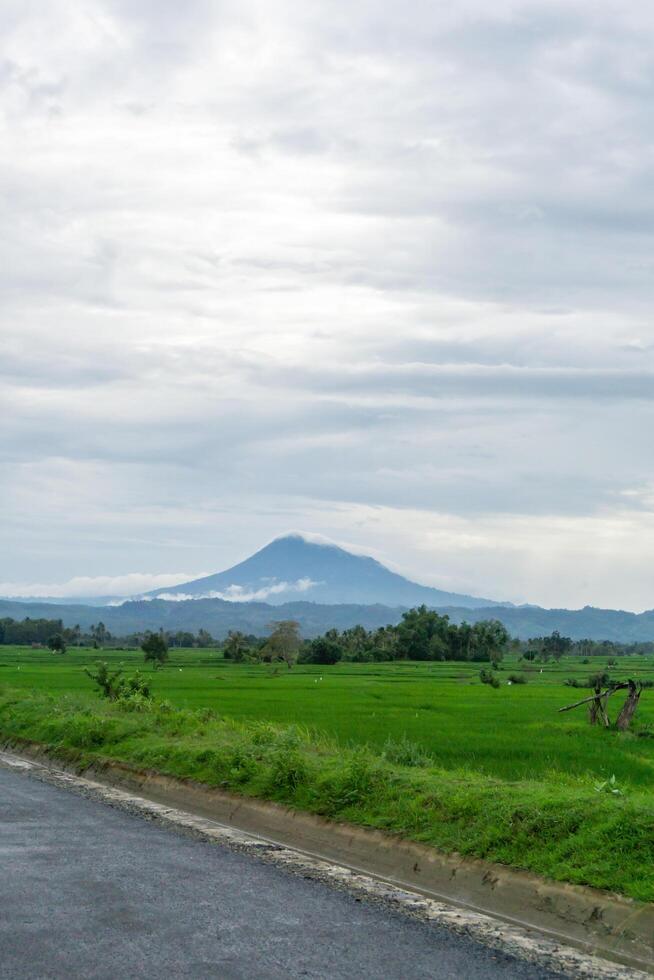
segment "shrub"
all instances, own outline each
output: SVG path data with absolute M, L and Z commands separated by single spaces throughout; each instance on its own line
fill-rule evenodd
M 145 662 L 152 661 L 155 667 L 161 666 L 168 658 L 168 647 L 165 639 L 162 634 L 149 634 L 141 645 Z
M 279 729 L 273 724 L 269 722 L 256 720 L 248 723 L 245 726 L 252 744 L 256 746 L 269 746 L 273 744 L 275 740 L 279 735 Z
M 514 673 L 509 674 L 507 679 L 509 683 L 514 684 L 525 684 L 528 682 L 527 678 L 524 674 Z
M 272 753 L 270 758 L 271 764 L 270 778 L 271 788 L 294 791 L 307 780 L 309 773 L 309 768 L 306 756 L 297 748 L 290 746 L 286 747 L 281 746 Z
M 123 671 L 120 668 L 114 671 L 110 671 L 107 663 L 98 661 L 94 672 L 85 667 L 84 670 L 87 675 L 98 687 L 100 695 L 110 700 L 116 700 L 119 695 L 122 681 L 121 680 Z
M 389 762 L 395 764 L 412 767 L 426 767 L 433 763 L 432 759 L 421 746 L 411 741 L 405 735 L 400 739 L 396 739 L 388 738 L 383 748 L 382 753 L 384 759 Z
M 66 652 L 66 645 L 62 635 L 58 633 L 48 637 L 47 644 L 48 648 L 53 652 L 62 654 Z
M 260 768 L 260 761 L 249 744 L 245 741 L 240 741 L 216 756 L 214 766 L 217 775 L 221 778 L 225 785 L 231 786 L 249 783 L 255 777 Z
M 482 684 L 486 684 L 496 689 L 500 687 L 500 680 L 492 671 L 482 668 L 479 673 L 479 677 Z
M 116 700 L 116 704 L 121 710 L 126 711 L 144 712 L 153 710 L 153 698 L 144 696 L 141 692 L 136 691 L 131 693 L 122 693 Z
M 106 719 L 98 716 L 83 714 L 76 714 L 70 721 L 67 727 L 66 740 L 75 747 L 92 749 L 105 745 L 110 739 L 112 732 L 112 726 Z
M 151 690 L 150 683 L 138 670 L 132 675 L 125 677 L 121 668 L 110 672 L 106 662 L 97 662 L 95 673 L 85 667 L 85 673 L 94 681 L 98 688 L 101 696 L 118 703 L 122 709 L 136 711 L 151 710 L 153 703 L 153 696 Z
M 321 797 L 327 805 L 323 809 L 327 812 L 338 812 L 343 809 L 363 804 L 376 794 L 383 780 L 383 776 L 379 766 L 373 763 L 366 750 L 361 749 L 353 751 L 343 765 L 326 780 L 322 787 Z
M 609 686 L 611 683 L 611 679 L 608 673 L 605 670 L 589 677 L 585 686 L 591 688 Z

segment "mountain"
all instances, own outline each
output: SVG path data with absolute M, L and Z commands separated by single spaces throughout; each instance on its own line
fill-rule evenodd
M 174 596 L 215 598 L 242 601 L 263 601 L 272 605 L 281 605 L 297 598 L 323 604 L 379 604 L 391 607 L 407 607 L 423 604 L 434 607 L 454 606 L 473 609 L 500 605 L 487 599 L 449 592 L 415 583 L 391 571 L 373 558 L 356 555 L 333 544 L 315 543 L 295 533 L 276 539 L 244 561 L 222 572 L 176 586 L 147 593 L 148 597 Z
M 654 609 L 640 614 L 617 610 L 586 607 L 576 610 L 543 608 L 532 605 L 516 606 L 444 591 L 412 582 L 369 557 L 357 556 L 333 544 L 317 543 L 295 534 L 278 538 L 247 559 L 225 571 L 171 588 L 156 590 L 141 597 L 113 603 L 101 599 L 55 600 L 0 600 L 0 617 L 61 619 L 65 626 L 80 625 L 84 630 L 101 620 L 115 636 L 162 628 L 173 631 L 206 629 L 219 639 L 234 629 L 263 636 L 271 620 L 297 619 L 304 637 L 316 636 L 333 627 L 344 629 L 360 624 L 368 629 L 399 622 L 404 609 L 423 603 L 448 615 L 453 622 L 498 618 L 513 635 L 523 639 L 550 634 L 554 629 L 574 639 L 614 640 L 622 643 L 654 641 Z
M 98 607 L 0 600 L 0 617 L 59 619 L 69 628 L 78 623 L 84 630 L 101 621 L 116 636 L 162 628 L 173 631 L 206 629 L 218 638 L 224 638 L 230 629 L 261 635 L 266 635 L 268 623 L 275 620 L 294 619 L 300 623 L 302 635 L 309 638 L 323 633 L 330 628 L 345 629 L 359 624 L 369 629 L 399 622 L 403 609 L 380 605 L 324 604 L 301 601 L 275 606 L 261 602 L 239 602 L 211 599 L 169 601 L 149 600 L 126 601 L 121 605 Z M 495 618 L 501 620 L 512 635 L 523 639 L 550 634 L 555 629 L 574 639 L 614 640 L 623 643 L 654 641 L 654 609 L 641 614 L 588 607 L 576 610 L 497 606 L 493 608 L 469 609 L 450 607 L 438 609 L 456 622 Z

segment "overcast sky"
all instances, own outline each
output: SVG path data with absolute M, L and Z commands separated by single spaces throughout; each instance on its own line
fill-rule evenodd
M 0 593 L 70 590 L 94 593 L 165 585 L 228 566 L 288 529 L 317 532 L 362 549 L 424 583 L 497 598 L 564 606 L 654 607 L 654 7 L 643 0 L 456 0 L 357 0 L 48 0 L 2 0 L 0 18 Z

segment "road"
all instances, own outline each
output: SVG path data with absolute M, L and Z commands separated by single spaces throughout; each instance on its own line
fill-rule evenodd
M 325 884 L 296 876 L 244 854 L 189 838 L 133 815 L 40 781 L 27 774 L 0 768 L 0 977 L 12 980 L 55 978 L 233 978 L 330 978 L 353 978 L 491 980 L 545 980 L 555 975 L 440 929 L 365 902 Z

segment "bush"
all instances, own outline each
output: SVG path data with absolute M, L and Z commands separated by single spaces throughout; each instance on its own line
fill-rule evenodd
M 586 686 L 590 688 L 610 686 L 611 684 L 611 678 L 607 672 L 600 672 L 590 676 L 587 681 Z
M 277 748 L 271 755 L 270 787 L 273 793 L 277 790 L 286 790 L 295 791 L 301 783 L 306 782 L 309 774 L 309 768 L 306 756 L 297 748 L 290 745 Z
M 374 764 L 366 750 L 359 749 L 354 751 L 322 785 L 320 795 L 324 802 L 323 812 L 334 813 L 364 804 L 377 793 L 383 780 L 383 776 L 379 766 Z
M 528 682 L 527 678 L 524 674 L 512 673 L 508 675 L 507 681 L 512 684 L 525 684 Z
M 53 652 L 64 654 L 66 651 L 66 645 L 62 635 L 58 633 L 48 637 L 47 644 L 48 648 Z
M 240 741 L 215 756 L 214 769 L 225 786 L 237 786 L 247 784 L 257 775 L 261 765 L 260 761 L 250 745 L 245 741 Z
M 97 661 L 95 673 L 85 667 L 84 670 L 88 677 L 96 684 L 99 689 L 100 696 L 104 697 L 110 700 L 116 700 L 120 693 L 122 681 L 122 668 L 110 672 L 107 662 Z
M 492 671 L 482 668 L 479 673 L 479 677 L 482 684 L 486 684 L 496 689 L 500 687 L 500 680 Z
M 403 736 L 400 740 L 395 740 L 391 738 L 387 739 L 382 751 L 382 755 L 385 760 L 393 764 L 414 767 L 425 767 L 433 764 L 432 758 L 426 753 L 422 747 Z
M 116 701 L 117 706 L 122 710 L 127 711 L 141 712 L 152 711 L 154 703 L 152 697 L 147 697 L 137 691 L 130 693 L 124 693 L 119 696 Z
M 152 707 L 153 699 L 149 681 L 137 670 L 134 675 L 124 677 L 122 669 L 110 671 L 106 662 L 97 662 L 95 673 L 85 667 L 85 673 L 92 679 L 99 689 L 100 695 L 109 700 L 118 702 L 124 710 L 148 710 Z
M 161 666 L 168 658 L 168 647 L 164 636 L 160 634 L 149 634 L 141 645 L 145 662 L 152 661 L 155 667 Z

